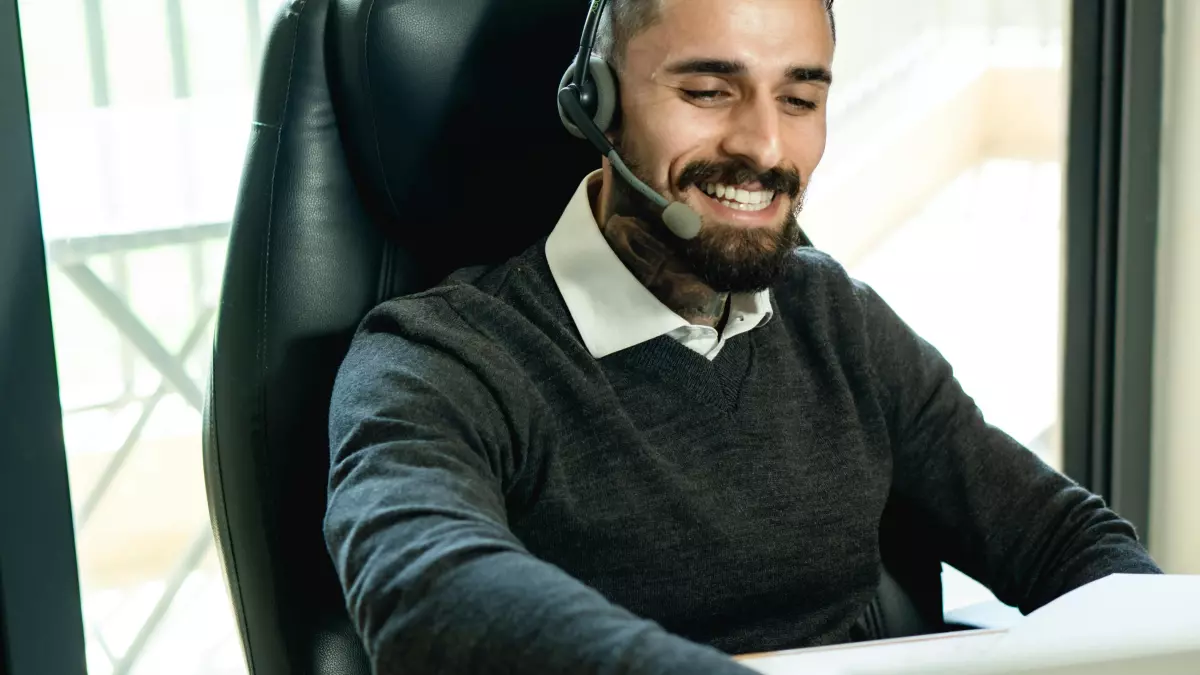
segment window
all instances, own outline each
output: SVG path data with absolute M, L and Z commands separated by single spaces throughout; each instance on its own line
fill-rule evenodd
M 212 539 L 201 467 L 200 413 L 211 348 L 213 314 L 219 291 L 226 235 L 240 176 L 264 33 L 282 0 L 19 0 L 61 391 L 90 674 L 230 675 L 247 672 Z
M 825 158 L 815 174 L 801 221 L 817 246 L 836 256 L 854 276 L 873 286 L 908 323 L 942 352 L 987 419 L 1056 467 L 1061 467 L 1058 432 L 1062 253 L 1062 190 L 1067 108 L 1064 69 L 1066 3 L 1059 0 L 837 0 L 835 5 L 838 33 L 834 70 L 837 81 L 830 98 L 829 143 Z M 987 590 L 950 568 L 944 578 L 948 610 L 990 597 Z

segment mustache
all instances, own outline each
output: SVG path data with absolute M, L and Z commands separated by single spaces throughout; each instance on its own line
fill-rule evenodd
M 707 183 L 719 183 L 729 185 L 734 185 L 757 181 L 766 190 L 787 194 L 792 200 L 797 199 L 803 186 L 799 172 L 793 169 L 777 167 L 764 172 L 759 172 L 741 162 L 733 161 L 720 162 L 698 161 L 688 165 L 680 175 L 677 186 L 680 191 L 692 186 Z

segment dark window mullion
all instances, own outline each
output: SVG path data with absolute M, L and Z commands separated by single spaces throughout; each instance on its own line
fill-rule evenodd
M 16 0 L 0 0 L 0 212 L 0 374 L 0 645 L 0 673 L 7 675 L 81 675 L 85 672 L 84 639 L 77 566 L 50 311 L 45 254 L 36 186 L 31 132 Z
M 1066 185 L 1066 269 L 1062 434 L 1065 473 L 1104 497 L 1144 535 L 1148 531 L 1149 469 L 1159 142 L 1161 111 L 1162 0 L 1076 0 L 1073 4 L 1070 62 L 1071 78 Z
M 1149 501 L 1154 335 L 1156 298 L 1160 155 L 1162 118 L 1164 9 L 1162 0 L 1137 0 L 1126 5 L 1124 45 L 1121 136 L 1122 162 L 1115 266 L 1116 291 L 1114 296 L 1112 442 L 1110 486 L 1112 501 L 1121 514 L 1136 525 L 1144 539 L 1149 529 Z

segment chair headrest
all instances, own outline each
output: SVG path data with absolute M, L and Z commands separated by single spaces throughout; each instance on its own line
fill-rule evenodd
M 444 274 L 458 267 L 502 262 L 550 232 L 581 178 L 601 164 L 591 146 L 569 135 L 559 121 L 554 97 L 557 84 L 576 50 L 589 3 L 581 0 L 339 0 L 330 28 L 329 67 L 342 137 L 368 208 L 402 249 L 417 252 L 424 276 Z

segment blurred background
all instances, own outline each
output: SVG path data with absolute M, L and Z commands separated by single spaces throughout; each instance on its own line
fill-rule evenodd
M 246 672 L 208 521 L 201 467 L 200 415 L 225 245 L 246 142 L 263 41 L 281 0 L 19 0 L 50 287 L 91 675 L 232 675 Z M 816 243 L 875 288 L 955 365 L 958 376 L 990 420 L 1057 467 L 1062 463 L 1059 439 L 1063 157 L 1065 152 L 1067 3 L 1057 0 L 836 0 L 838 40 L 827 155 L 813 180 L 803 224 Z M 987 591 L 952 570 L 945 579 L 948 610 L 989 597 Z

